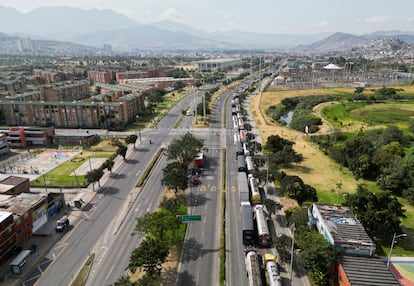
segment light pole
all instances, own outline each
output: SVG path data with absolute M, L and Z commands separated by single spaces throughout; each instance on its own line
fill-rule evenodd
M 293 267 L 294 251 L 295 232 L 295 223 L 294 223 L 291 228 L 292 230 L 292 237 L 291 254 L 290 271 L 290 285 L 292 281 Z
M 141 144 L 141 136 L 139 122 L 139 115 L 136 115 L 137 122 L 137 126 L 138 132 L 139 141 Z
M 408 235 L 404 233 L 402 234 L 396 235 L 396 233 L 394 233 L 391 245 L 390 250 L 388 257 L 387 264 L 387 268 L 389 268 L 389 266 L 391 258 L 392 252 L 395 242 L 395 240 L 401 237 L 405 237 Z

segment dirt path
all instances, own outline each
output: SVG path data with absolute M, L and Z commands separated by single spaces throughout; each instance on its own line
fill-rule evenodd
M 327 156 L 314 144 L 309 141 L 307 136 L 302 132 L 290 129 L 279 124 L 271 122 L 271 118 L 267 117 L 264 113 L 267 107 L 262 104 L 264 100 L 269 101 L 267 97 L 270 93 L 264 92 L 260 97 L 260 93 L 251 99 L 250 108 L 257 127 L 263 143 L 267 141 L 267 137 L 271 135 L 278 135 L 295 143 L 293 147 L 295 151 L 303 155 L 304 161 L 293 168 L 284 170 L 287 174 L 300 176 L 304 182 L 314 187 L 319 191 L 330 192 L 335 192 L 338 184 L 342 184 L 341 192 L 354 192 L 357 186 L 357 181 L 352 176 L 347 169 L 343 169 L 340 165 L 336 163 Z M 283 98 L 283 93 L 278 93 L 277 97 L 271 99 L 271 104 L 276 105 L 280 103 Z M 331 126 L 324 124 L 321 129 L 321 132 L 327 132 L 331 130 Z M 288 95 L 290 97 L 297 95 Z

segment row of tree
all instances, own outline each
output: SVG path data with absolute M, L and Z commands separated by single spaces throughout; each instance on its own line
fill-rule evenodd
M 174 161 L 168 164 L 163 170 L 163 177 L 160 182 L 168 188 L 175 190 L 176 198 L 163 201 L 160 205 L 160 210 L 154 213 L 149 213 L 142 217 L 137 219 L 135 231 L 145 233 L 145 237 L 141 244 L 132 252 L 128 269 L 134 274 L 138 268 L 143 270 L 146 274 L 135 282 L 131 282 L 129 277 L 122 276 L 113 286 L 145 286 L 159 285 L 157 281 L 158 280 L 162 269 L 162 265 L 168 256 L 170 247 L 178 243 L 182 242 L 183 237 L 180 233 L 185 233 L 184 229 L 180 232 L 179 229 L 184 227 L 176 216 L 187 213 L 186 202 L 186 196 L 183 194 L 178 194 L 178 190 L 185 190 L 188 186 L 188 168 L 192 163 L 197 153 L 203 147 L 203 141 L 194 137 L 190 132 L 181 137 L 173 139 L 165 152 L 169 159 Z M 132 139 L 128 142 L 132 143 Z
M 140 245 L 131 252 L 129 263 L 127 268 L 131 273 L 135 273 L 140 268 L 146 273 L 136 281 L 131 281 L 128 276 L 121 276 L 113 286 L 151 286 L 160 285 L 159 280 L 162 269 L 162 265 L 166 260 L 169 254 L 170 247 L 181 243 L 185 233 L 185 227 L 176 216 L 186 214 L 186 197 L 182 194 L 170 199 L 164 200 L 160 205 L 160 209 L 156 212 L 147 214 L 142 217 L 138 218 L 133 234 L 142 233 L 146 235 Z

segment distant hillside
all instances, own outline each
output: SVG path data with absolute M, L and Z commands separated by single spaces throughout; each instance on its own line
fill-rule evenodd
M 77 8 L 65 7 L 44 7 L 35 9 L 27 13 L 22 13 L 12 8 L 7 8 L 0 5 L 0 32 L 11 34 L 17 33 L 41 37 L 56 40 L 69 40 L 81 34 L 96 32 L 106 30 L 112 30 L 134 26 L 137 22 L 111 10 L 101 10 L 97 9 L 85 10 Z
M 69 55 L 83 55 L 100 53 L 102 49 L 63 41 L 41 40 L 32 39 L 32 42 L 34 50 L 29 54 L 38 55 L 58 56 Z M 15 55 L 20 54 L 17 48 L 17 43 L 20 37 L 7 35 L 0 32 L 0 54 L 13 54 Z
M 361 45 L 367 42 L 369 40 L 362 38 L 364 37 L 356 36 L 351 34 L 343 33 L 338 32 L 322 40 L 313 43 L 308 45 L 302 45 L 297 47 L 296 50 L 307 51 L 316 51 L 320 52 L 337 51 L 344 51 L 352 49 L 353 47 Z
M 393 56 L 406 54 L 410 54 L 414 49 L 414 44 L 410 44 L 406 42 L 395 37 L 384 37 L 382 38 L 378 38 L 367 42 L 362 45 L 353 48 L 351 52 L 356 56 L 362 56 L 367 55 L 380 57 L 385 55 L 388 56 Z
M 74 38 L 74 41 L 82 44 L 96 46 L 102 46 L 103 43 L 110 43 L 115 50 L 131 50 L 135 49 L 166 50 L 175 50 L 179 49 L 188 50 L 207 48 L 226 48 L 229 46 L 224 43 L 194 36 L 187 33 L 178 31 L 176 32 L 168 31 L 147 25 L 137 25 L 133 28 L 128 28 L 87 34 Z
M 126 52 L 140 50 L 196 50 L 200 49 L 221 50 L 247 50 L 252 49 L 314 51 L 320 52 L 339 51 L 345 51 L 365 43 L 370 40 L 386 37 L 394 37 L 409 43 L 414 43 L 414 32 L 382 31 L 360 36 L 342 33 L 336 33 L 332 35 L 327 33 L 305 34 L 283 34 L 248 32 L 235 30 L 231 31 L 207 32 L 186 24 L 169 21 L 155 22 L 148 25 L 139 23 L 112 10 L 94 9 L 87 10 L 68 7 L 46 7 L 38 8 L 27 13 L 22 13 L 12 8 L 0 6 L 0 33 L 11 35 L 20 35 L 37 40 L 64 41 L 63 46 L 69 46 L 69 42 L 101 48 L 103 44 L 110 44 L 115 52 Z M 4 46 L 0 46 L 0 51 L 15 53 L 15 51 L 10 51 L 10 47 L 16 47 L 13 38 L 3 39 Z M 84 47 L 87 51 L 90 47 Z M 56 43 L 56 47 L 61 45 Z

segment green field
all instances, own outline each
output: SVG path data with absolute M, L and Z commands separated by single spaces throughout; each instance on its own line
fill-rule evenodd
M 333 104 L 323 108 L 322 112 L 322 116 L 332 124 L 335 128 L 345 128 L 358 127 L 362 125 L 366 127 L 373 127 L 394 125 L 397 126 L 403 130 L 406 130 L 410 125 L 414 123 L 414 114 L 413 101 L 405 101 L 401 103 L 389 102 L 370 104 L 359 102 L 354 102 Z

